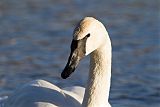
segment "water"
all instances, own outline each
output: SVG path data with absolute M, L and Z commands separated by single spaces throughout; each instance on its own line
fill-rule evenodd
M 60 0 L 56 1 L 48 0 L 1 0 L 0 3 L 0 100 L 4 99 L 12 93 L 15 89 L 32 80 L 39 79 L 44 79 L 62 87 L 70 85 L 77 85 L 84 86 L 86 82 L 88 68 L 89 64 L 88 58 L 84 59 L 80 64 L 78 68 L 71 78 L 64 80 L 60 79 L 60 74 L 66 63 L 69 53 L 69 47 L 72 37 L 72 32 L 76 23 L 85 16 L 93 16 L 102 21 L 107 28 L 111 38 L 113 49 L 112 82 L 110 94 L 110 101 L 113 107 L 160 107 L 160 54 L 160 30 L 159 32 L 160 24 L 159 7 L 160 3 L 156 0 L 134 0 L 118 1 L 114 0 L 110 1 L 104 0 L 87 0 L 89 1 L 81 0 L 65 0 L 67 1 Z

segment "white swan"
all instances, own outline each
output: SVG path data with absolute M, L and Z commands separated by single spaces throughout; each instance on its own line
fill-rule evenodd
M 62 89 L 46 81 L 42 80 L 37 80 L 27 84 L 21 88 L 16 90 L 6 101 L 4 105 L 4 107 L 111 107 L 108 101 L 110 85 L 111 69 L 111 44 L 109 36 L 103 24 L 99 21 L 94 18 L 90 17 L 87 17 L 82 20 L 79 23 L 75 29 L 73 34 L 73 38 L 71 46 L 71 53 L 69 57 L 68 62 L 61 75 L 65 80 L 75 69 L 82 58 L 87 55 L 90 54 L 90 68 L 87 87 L 85 89 L 82 87 L 75 86 L 73 87 L 69 87 Z M 84 96 L 84 92 L 85 90 L 85 95 Z

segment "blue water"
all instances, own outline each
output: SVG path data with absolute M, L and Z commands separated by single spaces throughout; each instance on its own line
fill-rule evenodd
M 68 80 L 63 80 L 60 78 L 60 74 L 66 63 L 69 54 L 70 48 L 69 48 L 72 37 L 72 32 L 77 22 L 85 16 L 93 16 L 103 22 L 109 32 L 112 43 L 113 49 L 112 72 L 112 78 L 110 96 L 110 102 L 113 107 L 160 107 L 160 28 L 160 9 L 158 0 L 128 0 L 122 1 L 110 0 L 59 0 L 55 1 L 51 0 L 1 0 L 0 3 L 0 100 L 11 94 L 15 89 L 32 80 L 39 79 L 44 79 L 62 87 L 70 85 L 76 85 L 85 86 L 88 71 L 89 61 L 88 57 L 82 61 L 74 74 Z

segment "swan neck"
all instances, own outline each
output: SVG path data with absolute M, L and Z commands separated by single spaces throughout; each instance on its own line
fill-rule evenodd
M 104 45 L 93 52 L 91 53 L 90 60 L 90 69 L 88 83 L 86 88 L 85 95 L 83 101 L 83 107 L 106 107 L 106 105 L 108 105 L 107 107 L 110 107 L 108 102 L 110 86 L 111 70 L 111 44 L 106 44 Z

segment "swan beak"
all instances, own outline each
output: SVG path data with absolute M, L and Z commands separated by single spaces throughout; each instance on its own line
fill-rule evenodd
M 83 40 L 73 40 L 71 46 L 71 51 L 67 64 L 64 69 L 62 73 L 61 72 L 61 76 L 64 80 L 65 79 L 70 76 L 71 73 L 74 72 L 81 59 L 85 56 L 85 51 L 84 47 L 86 46 L 84 46 L 86 39 L 81 39 Z
M 81 59 L 84 57 L 86 52 L 85 51 L 85 47 L 86 41 L 88 37 L 84 37 L 83 39 L 79 40 L 73 40 L 71 44 L 71 51 L 67 64 L 64 69 L 62 73 L 61 72 L 61 77 L 64 79 L 68 78 L 72 72 L 74 72 Z
M 68 60 L 67 64 L 64 69 L 62 73 L 61 72 L 61 77 L 64 79 L 68 78 L 72 72 L 74 72 L 76 68 L 83 56 L 79 56 L 77 50 L 73 51 L 75 52 L 71 52 L 71 53 Z

